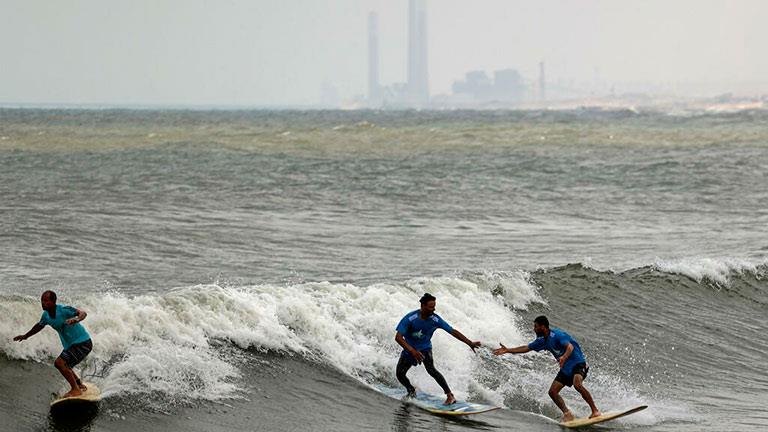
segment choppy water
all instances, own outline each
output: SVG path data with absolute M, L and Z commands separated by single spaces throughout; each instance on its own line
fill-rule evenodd
M 502 405 L 505 409 L 466 422 L 437 418 L 379 395 L 368 386 L 394 383 L 394 326 L 426 290 L 438 296 L 438 313 L 468 336 L 490 344 L 523 344 L 532 338 L 530 320 L 540 312 L 578 338 L 590 361 L 589 387 L 603 411 L 647 403 L 650 409 L 609 426 L 615 429 L 664 431 L 765 429 L 768 386 L 762 362 L 766 355 L 768 242 L 768 112 L 679 115 L 627 112 L 244 112 L 0 110 L 0 384 L 15 396 L 0 400 L 0 430 L 181 430 L 560 430 L 538 415 L 557 416 L 545 392 L 556 372 L 554 362 L 544 354 L 495 358 L 485 350 L 476 355 L 443 333 L 435 337 L 436 363 L 460 397 Z M 49 396 L 64 384 L 50 363 L 61 347 L 50 329 L 21 345 L 9 339 L 27 330 L 39 316 L 39 293 L 54 288 L 63 302 L 75 304 L 90 312 L 86 324 L 97 346 L 85 366 L 106 394 L 99 413 L 71 424 L 47 417 Z M 412 372 L 416 384 L 435 393 L 439 389 L 422 370 Z M 574 392 L 565 390 L 568 402 L 580 413 L 587 413 Z

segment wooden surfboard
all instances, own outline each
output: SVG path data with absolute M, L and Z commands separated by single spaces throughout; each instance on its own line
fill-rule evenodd
M 101 395 L 100 391 L 96 385 L 92 383 L 83 383 L 88 389 L 80 395 L 69 397 L 58 397 L 51 402 L 51 408 L 62 409 L 73 405 L 92 404 L 96 403 L 101 399 Z
M 566 422 L 560 422 L 559 424 L 567 428 L 576 428 L 588 426 L 612 420 L 632 414 L 643 410 L 647 408 L 647 405 L 642 405 L 622 411 L 606 413 L 600 416 L 592 418 L 579 418 Z

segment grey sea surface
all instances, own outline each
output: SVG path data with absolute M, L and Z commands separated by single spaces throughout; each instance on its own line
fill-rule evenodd
M 438 296 L 438 314 L 466 334 L 490 346 L 530 342 L 532 318 L 542 313 L 581 342 L 591 366 L 587 383 L 605 412 L 643 403 L 651 408 L 605 427 L 618 430 L 676 431 L 765 430 L 768 386 L 762 365 L 768 346 L 759 336 L 768 326 L 766 268 L 768 252 L 768 111 L 673 114 L 629 111 L 455 111 L 439 112 L 56 110 L 0 109 L 0 383 L 13 396 L 0 399 L 1 430 L 403 430 L 557 430 L 557 410 L 545 393 L 557 370 L 553 359 L 542 354 L 496 358 L 485 348 L 475 355 L 447 335 L 435 336 L 435 361 L 460 397 L 501 406 L 503 410 L 462 420 L 437 417 L 375 392 L 375 385 L 397 385 L 393 373 L 399 351 L 393 339 L 395 325 L 427 290 Z M 85 308 L 95 348 L 82 370 L 105 392 L 98 411 L 63 420 L 49 416 L 48 401 L 64 382 L 50 364 L 61 348 L 51 329 L 21 344 L 10 341 L 38 321 L 40 292 L 54 288 L 63 302 Z M 566 401 L 584 415 L 585 405 L 572 389 L 565 389 Z M 421 388 L 437 390 L 420 367 L 412 373 Z

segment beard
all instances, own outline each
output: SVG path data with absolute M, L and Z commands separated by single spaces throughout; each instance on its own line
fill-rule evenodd
M 545 336 L 545 332 L 543 331 L 536 331 L 535 333 L 537 337 L 543 337 Z

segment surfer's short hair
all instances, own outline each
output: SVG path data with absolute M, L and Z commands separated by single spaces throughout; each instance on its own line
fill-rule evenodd
M 435 301 L 436 299 L 436 297 L 435 297 L 429 293 L 423 293 L 425 294 L 421 297 L 420 302 L 422 305 L 427 303 L 431 301 Z
M 45 297 L 46 295 L 49 296 L 52 301 L 56 302 L 57 300 L 57 296 L 55 292 L 50 290 L 47 290 L 42 293 L 41 298 Z
M 543 316 L 539 316 L 534 319 L 534 323 L 541 325 L 547 328 L 549 328 L 549 322 L 547 318 L 548 317 L 541 315 Z

